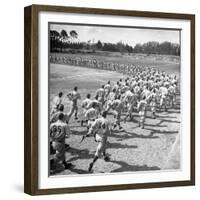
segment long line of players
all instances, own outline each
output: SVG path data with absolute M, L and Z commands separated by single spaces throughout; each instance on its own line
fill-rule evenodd
M 121 73 L 131 75 L 133 75 L 137 72 L 136 67 L 135 65 L 131 64 L 127 64 L 109 61 L 99 60 L 95 58 L 90 58 L 78 56 L 73 56 L 75 57 L 64 55 L 57 55 L 52 54 L 51 56 L 50 54 L 50 61 L 51 63 L 66 64 L 76 66 L 78 66 L 90 68 L 101 69 L 105 70 L 114 71 Z M 143 68 L 143 66 L 140 67 Z
M 88 171 L 92 170 L 94 164 L 99 157 L 103 155 L 105 161 L 109 161 L 109 158 L 106 154 L 106 145 L 109 134 L 117 128 L 122 129 L 121 122 L 126 123 L 127 120 L 132 121 L 135 114 L 139 116 L 138 126 L 143 129 L 145 125 L 145 121 L 147 110 L 150 110 L 153 120 L 157 117 L 156 110 L 167 111 L 167 108 L 175 106 L 176 102 L 177 86 L 178 82 L 176 76 L 171 76 L 154 68 L 146 67 L 142 69 L 139 67 L 135 67 L 135 75 L 131 78 L 129 77 L 124 80 L 121 79 L 115 83 L 108 82 L 97 90 L 93 99 L 91 98 L 91 94 L 86 94 L 86 98 L 82 102 L 81 106 L 83 110 L 80 121 L 80 126 L 86 125 L 88 132 L 87 134 L 83 136 L 82 141 L 87 137 L 93 135 L 98 145 L 97 146 L 96 152 L 92 161 L 89 165 Z M 70 136 L 71 132 L 69 127 L 70 119 L 74 115 L 75 120 L 78 120 L 78 101 L 81 100 L 81 96 L 78 90 L 78 87 L 74 87 L 73 91 L 68 93 L 67 97 L 71 102 L 71 108 L 68 114 L 64 113 L 63 94 L 61 91 L 54 99 L 50 119 L 50 133 L 52 158 L 50 162 L 50 168 L 53 173 L 67 169 L 71 167 L 71 164 L 66 162 L 65 153 L 66 149 L 65 138 Z M 109 114 L 114 116 L 114 123 L 111 124 L 107 118 L 108 113 Z M 125 117 L 122 120 L 122 113 L 125 113 Z

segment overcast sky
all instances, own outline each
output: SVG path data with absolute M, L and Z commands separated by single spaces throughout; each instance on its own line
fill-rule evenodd
M 86 42 L 89 40 L 96 42 L 99 40 L 102 42 L 118 43 L 117 42 L 121 41 L 130 45 L 134 47 L 136 43 L 145 43 L 149 41 L 154 41 L 161 42 L 168 41 L 174 43 L 179 43 L 179 31 L 175 30 L 170 30 L 152 29 L 128 28 L 114 27 L 92 26 L 69 25 L 59 24 L 51 24 L 50 26 L 50 30 L 55 30 L 59 32 L 64 29 L 65 30 L 66 30 L 68 34 L 71 30 L 75 30 L 78 34 L 78 38 L 80 42 Z

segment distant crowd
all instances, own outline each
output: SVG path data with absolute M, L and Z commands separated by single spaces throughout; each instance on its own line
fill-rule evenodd
M 50 63 L 64 64 L 76 66 L 80 66 L 90 68 L 100 69 L 104 70 L 115 71 L 124 74 L 130 75 L 134 75 L 135 73 L 135 71 L 134 68 L 137 67 L 132 64 L 127 64 L 119 63 L 115 62 L 98 60 L 99 59 L 84 58 L 80 56 L 73 57 L 69 56 L 63 56 L 58 54 L 53 55 L 53 53 L 50 57 Z M 142 65 L 141 67 L 143 67 Z

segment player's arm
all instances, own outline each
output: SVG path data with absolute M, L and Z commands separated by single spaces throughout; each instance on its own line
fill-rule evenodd
M 93 124 L 92 126 L 89 130 L 87 134 L 82 136 L 82 138 L 80 142 L 81 143 L 86 139 L 84 138 L 90 137 L 94 132 L 95 128 L 93 127 L 95 127 Z M 96 123 L 96 122 L 97 121 L 93 122 Z
M 59 98 L 57 98 L 55 102 L 55 105 L 58 110 L 58 108 L 61 102 L 61 99 Z
M 95 97 L 99 97 L 99 89 L 98 89 L 95 94 Z

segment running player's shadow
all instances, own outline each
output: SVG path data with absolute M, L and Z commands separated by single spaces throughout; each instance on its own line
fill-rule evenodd
M 71 154 L 72 157 L 67 161 L 70 162 L 80 159 L 90 159 L 94 157 L 94 154 L 91 154 L 89 150 L 87 149 L 79 149 L 71 147 L 70 147 L 67 152 Z
M 86 170 L 75 168 L 75 166 L 73 166 L 69 169 L 72 173 L 73 172 L 77 174 L 88 174 L 91 173 L 87 171 L 89 170 Z
M 88 149 L 78 149 L 71 147 L 70 147 L 67 152 L 71 154 L 70 157 L 72 157 L 68 159 L 67 162 L 72 163 L 70 162 L 74 162 L 78 160 L 84 160 L 84 159 L 88 160 L 93 158 L 94 156 L 93 152 L 92 154 Z M 73 164 L 71 168 L 69 169 L 68 170 L 75 173 L 80 174 L 87 174 L 89 173 L 88 170 L 80 169 L 81 168 L 76 168 L 76 165 Z
M 110 142 L 112 143 L 108 142 L 107 143 L 107 148 L 110 149 L 114 149 L 121 148 L 122 149 L 126 148 L 130 149 L 128 148 L 133 149 L 134 147 L 134 149 L 139 147 L 135 145 L 130 145 L 118 143 Z
M 173 113 L 180 114 L 180 109 L 175 110 L 177 109 L 172 109 L 168 110 L 169 115 L 170 114 L 175 114 Z
M 161 121 L 155 125 L 158 126 L 163 123 L 165 122 L 170 123 L 180 123 L 180 121 L 174 120 L 175 121 L 166 119 L 161 119 Z
M 161 115 L 156 115 L 156 119 L 162 120 L 163 119 L 168 118 L 173 119 L 177 119 L 177 117 L 173 116 L 167 116 L 163 115 L 165 116 Z
M 156 125 L 155 123 L 155 127 L 165 127 L 161 125 L 161 124 L 165 122 L 170 123 L 180 123 L 180 121 L 176 121 L 165 119 L 161 119 L 160 122 L 159 121 Z M 147 126 L 149 126 L 148 124 Z M 169 125 L 170 125 L 170 124 L 169 123 Z
M 122 167 L 120 167 L 116 169 L 111 171 L 112 172 L 126 172 L 141 171 L 151 171 L 160 170 L 160 168 L 156 166 L 149 167 L 146 165 L 130 165 L 127 163 L 122 161 L 118 161 L 110 160 L 110 162 L 120 165 Z
M 122 135 L 111 133 L 113 134 L 109 137 L 114 137 L 118 139 L 117 141 L 122 141 L 126 139 L 132 139 L 136 138 L 149 139 L 149 138 L 151 139 L 155 139 L 159 138 L 159 136 L 147 135 L 140 135 L 133 132 L 130 132 L 125 130 L 122 132 L 126 133 Z
M 147 128 L 145 129 L 150 131 L 149 137 L 150 136 L 152 136 L 153 138 L 154 134 L 178 134 L 178 131 L 174 131 L 160 130 L 156 129 L 155 131 L 155 129 Z
M 164 127 L 167 127 L 167 125 L 160 125 L 161 123 L 160 122 L 156 124 L 147 124 L 147 123 L 145 123 L 145 127 L 147 126 L 149 127 L 150 126 L 150 127 L 159 127 L 159 128 L 164 128 Z M 145 128 L 146 129 L 146 128 Z

